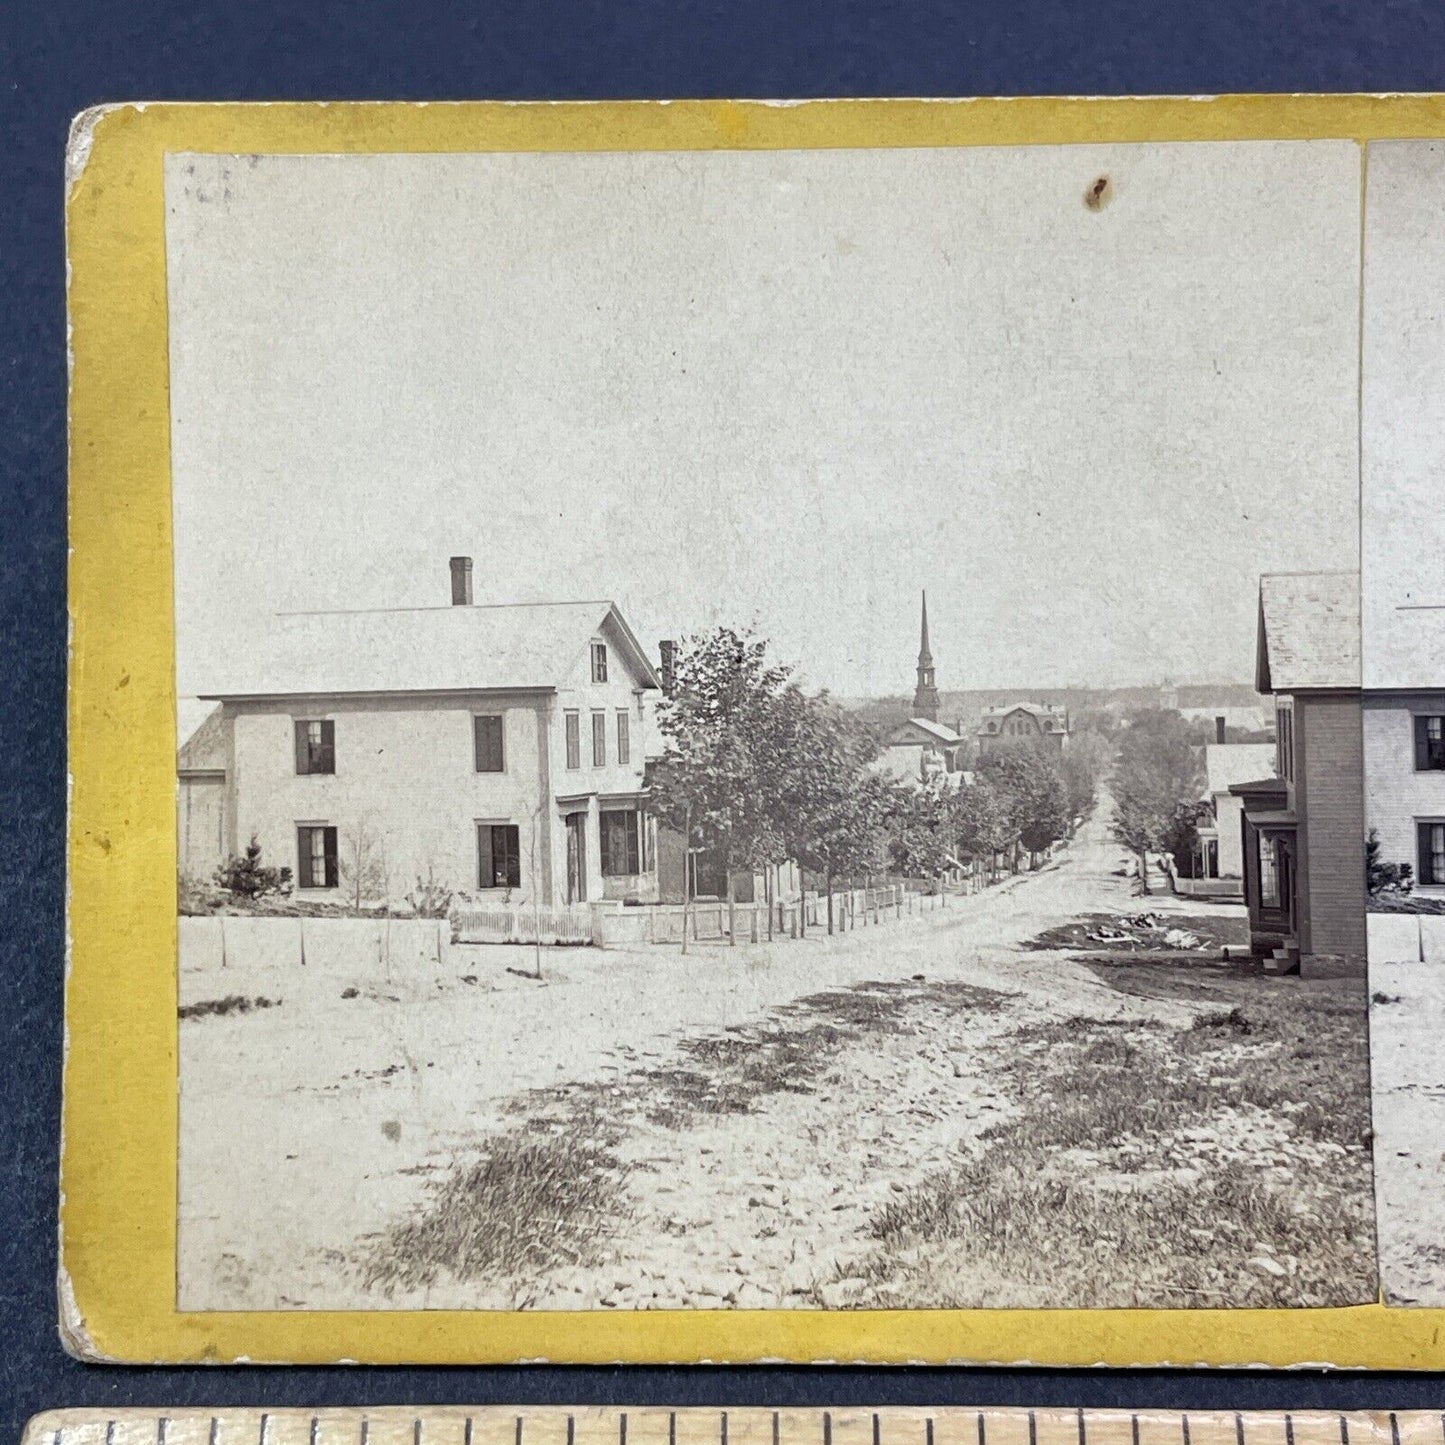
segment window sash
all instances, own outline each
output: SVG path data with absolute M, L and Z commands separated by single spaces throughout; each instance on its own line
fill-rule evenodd
M 1260 902 L 1263 907 L 1276 908 L 1280 907 L 1279 881 L 1275 842 L 1266 838 L 1262 835 L 1257 835 L 1257 854 L 1259 866 L 1260 892 Z
M 576 712 L 568 712 L 565 716 L 566 766 L 570 771 L 580 768 L 580 715 Z
M 504 724 L 502 715 L 474 715 L 474 747 L 476 772 L 505 772 Z
M 643 850 L 641 840 L 642 815 L 636 809 L 609 809 L 600 813 L 600 840 L 601 870 L 604 877 L 635 876 L 643 872 L 642 863 Z
M 335 774 L 334 722 L 330 720 L 298 719 L 294 723 L 296 768 L 298 775 L 321 774 Z
M 1415 765 L 1417 771 L 1428 771 L 1445 770 L 1445 715 L 1415 715 Z
M 605 643 L 594 641 L 591 645 L 591 674 L 593 683 L 606 683 L 608 679 L 608 668 L 607 649 Z
M 597 767 L 603 767 L 606 763 L 606 712 L 593 712 L 592 717 L 592 766 Z
M 630 724 L 629 713 L 620 709 L 617 713 L 617 762 L 621 765 L 626 765 L 630 763 Z
M 518 825 L 510 824 L 479 824 L 477 829 L 478 845 L 478 885 L 481 890 L 520 887 L 520 842 Z
M 326 825 L 302 825 L 297 828 L 297 886 L 304 889 L 337 887 L 339 874 L 337 839 L 337 828 Z

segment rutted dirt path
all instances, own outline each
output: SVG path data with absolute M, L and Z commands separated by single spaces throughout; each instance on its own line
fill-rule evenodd
M 406 980 L 343 1003 L 322 978 L 288 980 L 283 1005 L 243 1017 L 188 1020 L 182 1026 L 180 1297 L 183 1308 L 372 1307 L 430 1305 L 577 1307 L 691 1303 L 826 1303 L 848 1295 L 847 1265 L 868 1247 L 867 1221 L 885 1200 L 1007 1112 L 997 1076 L 997 1040 L 1025 1024 L 1081 1014 L 1187 1020 L 1185 1005 L 1123 997 L 1065 954 L 1022 948 L 1036 934 L 1090 912 L 1131 913 L 1140 907 L 1097 818 L 1052 865 L 936 911 L 833 937 L 729 949 L 545 953 L 541 986 L 503 971 L 531 965 L 530 950 L 478 950 L 478 982 Z M 397 1276 L 367 1282 L 375 1239 L 428 1208 L 438 1182 L 501 1136 L 540 1138 L 575 1126 L 592 1132 L 617 1166 L 594 1179 L 618 1228 L 596 1263 L 534 1271 L 495 1282 Z M 679 1074 L 726 1078 L 711 1041 L 735 1039 L 746 1049 L 771 1031 L 812 1027 L 841 1006 L 818 998 L 874 989 L 896 990 L 890 1025 L 814 1039 L 806 1092 L 752 1085 L 748 1111 L 719 1109 L 676 1085 Z M 1149 906 L 1182 912 L 1180 902 L 1163 897 Z

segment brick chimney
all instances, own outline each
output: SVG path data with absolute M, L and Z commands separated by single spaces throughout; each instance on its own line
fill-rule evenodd
M 659 643 L 660 659 L 660 674 L 663 693 L 670 696 L 673 691 L 675 678 L 676 642 L 666 638 Z
M 1217 715 L 1215 719 L 1215 742 L 1222 745 L 1226 740 L 1226 719 L 1224 715 Z
M 470 606 L 473 601 L 472 578 L 472 558 L 465 556 L 453 556 L 449 561 L 451 581 L 451 601 L 453 606 Z

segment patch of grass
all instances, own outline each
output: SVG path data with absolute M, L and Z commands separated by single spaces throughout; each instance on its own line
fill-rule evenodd
M 933 1172 L 878 1211 L 870 1225 L 876 1247 L 862 1268 L 875 1306 L 984 1307 L 1000 1302 L 1110 1307 L 1133 1305 L 1301 1306 L 1352 1303 L 1373 1295 L 1373 1260 L 1368 1081 L 1364 992 L 1346 984 L 1272 980 L 1219 970 L 1204 990 L 1195 986 L 1193 961 L 1095 970 L 1125 994 L 1210 1005 L 1179 1026 L 1160 1020 L 1070 1018 L 1030 1022 L 1012 1031 L 999 1072 L 1015 1110 L 952 1166 Z
M 577 1129 L 553 1135 L 520 1129 L 497 1136 L 478 1160 L 455 1167 L 431 1188 L 431 1196 L 418 1212 L 370 1241 L 361 1267 L 365 1284 L 387 1292 L 424 1287 L 445 1276 L 461 1281 L 498 1281 L 517 1284 L 538 1278 L 557 1266 L 592 1264 L 625 1215 L 622 1172 L 608 1142 Z
M 866 983 L 805 996 L 777 1009 L 768 1020 L 681 1042 L 675 1062 L 639 1069 L 618 1080 L 561 1085 L 524 1094 L 509 1104 L 509 1112 L 532 1116 L 539 1112 L 560 1123 L 599 1109 L 615 1120 L 640 1117 L 663 1128 L 682 1129 L 697 1117 L 757 1112 L 773 1094 L 810 1094 L 842 1049 L 866 1038 L 921 1031 L 930 1012 L 996 1013 L 1010 995 L 954 981 L 908 980 Z
M 178 1019 L 197 1019 L 207 1017 L 249 1013 L 256 1009 L 266 1009 L 279 1006 L 283 1000 L 261 996 L 249 997 L 238 995 L 230 995 L 220 999 L 206 1000 L 178 1007 L 177 1013 Z

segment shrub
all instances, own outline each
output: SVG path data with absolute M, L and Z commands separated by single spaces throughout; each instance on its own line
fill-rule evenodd
M 217 885 L 236 899 L 254 901 L 272 894 L 286 896 L 291 893 L 292 875 L 289 867 L 272 868 L 261 865 L 261 849 L 254 834 L 244 853 L 234 857 L 217 869 L 214 877 Z
M 435 879 L 430 869 L 425 880 L 418 876 L 414 887 L 405 896 L 405 902 L 415 917 L 426 919 L 444 919 L 448 916 L 456 894 L 453 890 Z
M 1410 863 L 1391 863 L 1382 861 L 1380 855 L 1381 845 L 1376 829 L 1370 829 L 1366 841 L 1366 879 L 1368 892 L 1372 897 L 1384 894 L 1409 894 L 1414 887 L 1413 868 Z

